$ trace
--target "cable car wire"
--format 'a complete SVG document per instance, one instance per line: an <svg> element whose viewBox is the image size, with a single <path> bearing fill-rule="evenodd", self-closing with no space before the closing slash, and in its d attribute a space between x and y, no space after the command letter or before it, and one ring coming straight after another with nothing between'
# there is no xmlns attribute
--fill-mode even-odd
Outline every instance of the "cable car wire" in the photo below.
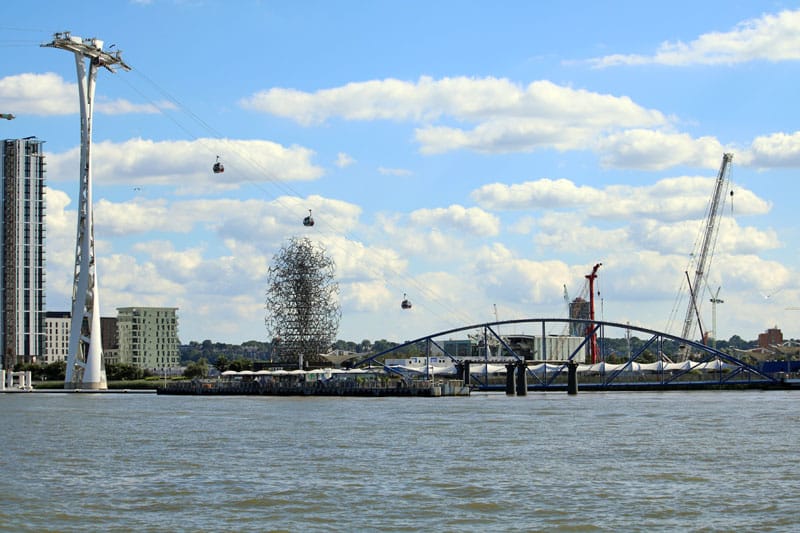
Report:
<svg viewBox="0 0 800 533"><path fill-rule="evenodd" d="M293 212L295 208L286 205L279 197L271 197L261 183L266 182L286 195L301 199L302 195L283 180L271 178L261 164L253 160L246 151L239 149L236 144L230 140L139 69L134 67L132 71L145 81L178 110L182 112L217 139L216 146L219 142L232 153L234 153L263 177L263 182L248 179L246 174L241 174L243 181L260 190L288 212ZM426 296L427 301L438 304L451 315L469 323L477 323L482 321L464 313L461 309L455 308L445 303L443 298L427 286L422 284L409 274L399 271L392 267L391 257L385 256L380 247L373 246L373 252L383 258L383 271L389 270L394 275L403 279L416 288L418 293ZM174 116L168 106L160 105L131 84L128 79L121 80L149 103L158 109L192 139L201 142L210 148L208 140L200 138ZM322 219L323 226L334 234L341 235L352 242L364 242L348 232L335 228L329 219ZM373 276L388 285L395 285L376 267L372 267ZM349 253L333 239L330 243L346 253ZM455 325L456 321L447 320Z"/></svg>

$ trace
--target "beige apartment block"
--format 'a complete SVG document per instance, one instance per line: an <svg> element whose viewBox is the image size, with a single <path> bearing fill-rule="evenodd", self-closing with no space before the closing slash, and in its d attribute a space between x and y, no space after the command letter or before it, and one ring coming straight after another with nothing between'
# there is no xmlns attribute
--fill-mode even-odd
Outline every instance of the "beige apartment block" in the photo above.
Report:
<svg viewBox="0 0 800 533"><path fill-rule="evenodd" d="M167 369L180 367L177 308L157 307L125 307L117 308L118 358L119 363L126 363L155 372L161 372Z"/></svg>
<svg viewBox="0 0 800 533"><path fill-rule="evenodd" d="M66 361L68 357L68 352L71 316L71 312L46 312L45 323L46 342L45 343L45 354L42 362L45 364L61 361Z"/></svg>

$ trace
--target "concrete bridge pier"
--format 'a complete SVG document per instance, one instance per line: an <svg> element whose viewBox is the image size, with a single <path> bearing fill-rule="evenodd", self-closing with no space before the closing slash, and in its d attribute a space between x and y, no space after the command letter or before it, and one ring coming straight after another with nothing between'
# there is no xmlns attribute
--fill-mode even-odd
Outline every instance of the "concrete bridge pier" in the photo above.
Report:
<svg viewBox="0 0 800 533"><path fill-rule="evenodd" d="M519 396L527 396L527 366L524 362L520 362L516 364L517 375L516 373L516 394Z"/></svg>
<svg viewBox="0 0 800 533"><path fill-rule="evenodd" d="M506 365L506 394L510 396L515 395L515 370L516 364L512 363Z"/></svg>
<svg viewBox="0 0 800 533"><path fill-rule="evenodd" d="M568 364L568 385L567 389L568 395L576 395L578 392L578 386L577 373L578 363L574 361L570 360Z"/></svg>

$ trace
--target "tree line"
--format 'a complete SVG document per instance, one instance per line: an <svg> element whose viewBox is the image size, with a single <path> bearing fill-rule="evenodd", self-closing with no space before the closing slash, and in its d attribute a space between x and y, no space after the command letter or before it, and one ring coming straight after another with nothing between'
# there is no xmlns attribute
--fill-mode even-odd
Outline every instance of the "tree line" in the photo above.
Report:
<svg viewBox="0 0 800 533"><path fill-rule="evenodd" d="M250 340L238 345L205 340L200 342L192 341L187 344L179 346L181 363L185 364L203 359L214 365L219 357L223 356L230 360L272 361L274 342L266 342ZM376 353L398 346L399 343L389 341L384 339L373 341L365 339L358 343L352 341L338 340L331 346L332 350L343 350L361 354Z"/></svg>

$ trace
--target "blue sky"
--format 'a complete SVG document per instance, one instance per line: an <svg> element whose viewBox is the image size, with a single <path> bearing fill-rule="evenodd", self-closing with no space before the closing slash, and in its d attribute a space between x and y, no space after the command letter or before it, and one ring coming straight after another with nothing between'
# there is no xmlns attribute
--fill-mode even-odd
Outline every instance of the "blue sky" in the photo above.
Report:
<svg viewBox="0 0 800 533"><path fill-rule="evenodd" d="M685 280L724 152L733 152L732 200L725 198L716 248L704 284L701 311L704 329L712 329L710 294L718 289L717 338L738 334L748 339L777 324L787 337L796 337L800 287L796 212L800 158L800 115L797 104L800 51L800 4L795 2L303 2L152 1L4 4L0 26L0 110L17 116L0 124L4 139L34 135L45 141L48 158L48 309L69 309L75 237L79 126L76 74L72 54L40 46L62 30L114 44L132 71L99 72L94 120L95 233L102 314L112 317L120 306L178 306L181 339L232 342L268 338L264 324L266 273L276 251L292 236L307 236L323 245L336 263L342 313L339 338L405 340L473 323L499 319L565 316L564 285L571 298L584 293L585 275L600 261L598 317L680 334L686 307ZM227 166L222 176L210 172L217 154ZM300 223L310 208L318 224L309 229ZM399 308L404 293L415 303L411 312Z"/></svg>

